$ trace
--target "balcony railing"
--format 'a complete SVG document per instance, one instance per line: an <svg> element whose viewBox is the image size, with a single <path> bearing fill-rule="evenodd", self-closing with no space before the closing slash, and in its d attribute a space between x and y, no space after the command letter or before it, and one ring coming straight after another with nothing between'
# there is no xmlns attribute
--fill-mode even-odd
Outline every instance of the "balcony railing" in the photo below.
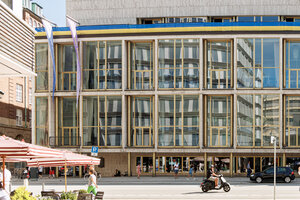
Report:
<svg viewBox="0 0 300 200"><path fill-rule="evenodd" d="M49 141L50 147L80 147L81 145L81 137L77 136L79 137L69 137L55 136L51 136L50 138L49 136Z"/></svg>

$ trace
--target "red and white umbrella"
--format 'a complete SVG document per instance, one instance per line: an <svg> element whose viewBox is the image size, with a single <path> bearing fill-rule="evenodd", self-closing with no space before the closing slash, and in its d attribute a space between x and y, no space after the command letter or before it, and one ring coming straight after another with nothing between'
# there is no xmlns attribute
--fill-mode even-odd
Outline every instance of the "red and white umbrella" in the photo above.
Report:
<svg viewBox="0 0 300 200"><path fill-rule="evenodd" d="M0 136L0 157L2 157L3 165L3 172L5 171L5 162L7 158L9 160L7 161L15 162L28 161L29 159L36 158L50 158L61 157L63 156L63 152L61 151L28 143L21 141L16 140L6 136ZM3 187L5 187L5 173L3 173L3 183Z"/></svg>
<svg viewBox="0 0 300 200"><path fill-rule="evenodd" d="M47 158L49 159L42 158L38 158L27 161L27 165L30 167L37 167L41 166L46 167L55 167L64 166L65 170L65 191L67 191L67 187L66 170L67 166L74 166L93 165L99 165L100 163L100 159L92 157L74 153L69 151L62 151L64 152L62 157L58 158Z"/></svg>

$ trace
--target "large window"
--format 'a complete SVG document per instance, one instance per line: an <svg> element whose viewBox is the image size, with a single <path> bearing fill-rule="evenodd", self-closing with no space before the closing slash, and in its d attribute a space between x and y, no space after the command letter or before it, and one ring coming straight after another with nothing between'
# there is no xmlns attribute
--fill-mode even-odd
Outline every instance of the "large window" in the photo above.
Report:
<svg viewBox="0 0 300 200"><path fill-rule="evenodd" d="M237 88L278 88L279 86L279 49L279 39L265 39L258 38L254 39L237 39L237 65L238 69L237 74Z"/></svg>
<svg viewBox="0 0 300 200"><path fill-rule="evenodd" d="M271 136L276 136L278 140L279 132L279 95L238 95L237 98L237 145L240 146L256 147L267 146L272 146L271 141Z"/></svg>
<svg viewBox="0 0 300 200"><path fill-rule="evenodd" d="M36 91L44 91L48 90L48 44L46 43L38 43L36 44L35 45L35 54L36 52L35 59L35 70L37 74L36 79Z"/></svg>
<svg viewBox="0 0 300 200"><path fill-rule="evenodd" d="M120 96L84 96L83 99L83 146L121 146L122 132L122 101Z"/></svg>
<svg viewBox="0 0 300 200"><path fill-rule="evenodd" d="M205 41L205 88L212 89L226 89L231 88L233 84L231 83L232 81L231 76L232 78L233 56L232 52L233 44L232 46L233 40L228 40L230 41Z"/></svg>
<svg viewBox="0 0 300 200"><path fill-rule="evenodd" d="M23 86L19 84L16 84L16 102L21 102L22 104L23 100Z"/></svg>
<svg viewBox="0 0 300 200"><path fill-rule="evenodd" d="M16 126L22 126L23 122L22 124L23 118L23 114L21 109L16 109Z"/></svg>
<svg viewBox="0 0 300 200"><path fill-rule="evenodd" d="M83 89L121 89L122 83L122 45L121 41L100 41L96 42L84 42L83 45Z"/></svg>
<svg viewBox="0 0 300 200"><path fill-rule="evenodd" d="M38 145L47 146L48 144L48 102L48 97L36 97L36 139L36 144Z"/></svg>
<svg viewBox="0 0 300 200"><path fill-rule="evenodd" d="M128 66L130 69L129 78L128 78L130 82L130 88L132 89L143 90L152 89L153 87L153 79L154 53L153 42L131 42L129 43L130 53Z"/></svg>
<svg viewBox="0 0 300 200"><path fill-rule="evenodd" d="M65 91L76 90L76 78L77 73L76 56L75 49L73 45L74 44L62 45L64 44L60 44L56 46L57 48L57 54L58 62L57 66L58 70L58 89L61 90Z"/></svg>
<svg viewBox="0 0 300 200"><path fill-rule="evenodd" d="M284 61L285 69L285 84L285 88L300 88L300 83L299 79L300 73L300 41L294 41L288 40L286 41L285 42L285 63Z"/></svg>
<svg viewBox="0 0 300 200"><path fill-rule="evenodd" d="M79 146L80 142L80 140L78 130L78 110L76 106L76 98L74 97L60 97L58 100L58 134L56 140L56 145L59 146Z"/></svg>
<svg viewBox="0 0 300 200"><path fill-rule="evenodd" d="M163 96L159 96L159 134L159 146L199 146L199 95L179 95L165 96L161 95Z"/></svg>
<svg viewBox="0 0 300 200"><path fill-rule="evenodd" d="M159 88L199 88L199 39L179 39L177 40L159 40L159 56L158 60L159 64L158 79Z"/></svg>
<svg viewBox="0 0 300 200"><path fill-rule="evenodd" d="M285 142L286 146L291 147L299 147L300 145L300 96L285 96Z"/></svg>
<svg viewBox="0 0 300 200"><path fill-rule="evenodd" d="M206 106L205 105L206 112L205 121L206 131L205 136L206 134L206 142L205 146L210 147L231 147L232 118L231 112L232 104L231 106L232 100L232 96L205 96Z"/></svg>
<svg viewBox="0 0 300 200"><path fill-rule="evenodd" d="M153 109L154 105L153 101L153 97L149 96L143 96L141 97L137 96L135 97L131 97L131 111L131 115L129 119L128 118L130 125L130 141L129 146L153 146L154 137L153 130Z"/></svg>

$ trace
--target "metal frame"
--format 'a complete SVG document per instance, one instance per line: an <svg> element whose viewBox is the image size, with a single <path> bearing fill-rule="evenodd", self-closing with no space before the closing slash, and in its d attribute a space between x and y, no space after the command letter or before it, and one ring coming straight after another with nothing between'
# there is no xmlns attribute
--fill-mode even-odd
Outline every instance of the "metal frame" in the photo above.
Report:
<svg viewBox="0 0 300 200"><path fill-rule="evenodd" d="M35 46L35 70L36 74L41 73L46 73L47 83L46 87L48 87L44 90L38 90L37 87L37 75L35 78L35 91L38 92L48 92L49 86L49 81L48 76L49 72L48 59L48 44L46 43L36 43ZM39 66L37 66L37 61L36 63L37 55L36 57L37 51L37 49L39 45L47 45L46 59L45 68L47 69L43 70L39 70Z"/></svg>
<svg viewBox="0 0 300 200"><path fill-rule="evenodd" d="M284 53L283 70L284 74L283 78L284 80L283 82L284 88L291 89L299 89L299 85L300 85L299 81L300 73L300 68L295 68L291 69L290 57L291 53L290 47L291 43L297 42L300 46L300 40L298 39L285 39L284 42L283 55ZM291 88L291 73L295 73L297 74L296 83L296 88ZM286 73L288 73L288 80L286 80Z"/></svg>
<svg viewBox="0 0 300 200"><path fill-rule="evenodd" d="M35 131L36 129L35 133L36 137L35 135L35 144L41 145L37 140L37 129L40 128L47 129L47 131L49 131L49 127L48 128L49 124L49 117L47 117L47 120L45 125L43 126L38 126L37 121L36 119L35 122ZM41 96L37 97L37 95L34 100L35 100L35 115L37 115L37 101L38 98L43 99L43 98L47 100L47 102L46 107L47 105L46 113L43 113L47 115L48 113L48 96ZM48 135L46 139L46 143L48 144L47 147L49 144L49 132L48 133ZM37 116L35 117L37 120Z"/></svg>

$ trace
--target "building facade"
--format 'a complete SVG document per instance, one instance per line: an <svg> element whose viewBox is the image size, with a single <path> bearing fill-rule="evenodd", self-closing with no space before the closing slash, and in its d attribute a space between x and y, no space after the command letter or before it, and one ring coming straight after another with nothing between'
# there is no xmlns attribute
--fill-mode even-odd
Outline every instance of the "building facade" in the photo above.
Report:
<svg viewBox="0 0 300 200"><path fill-rule="evenodd" d="M198 17L187 17L178 23L161 23L134 25L78 26L82 81L78 106L76 98L76 57L69 28L54 28L54 35L56 66L56 91L52 98L52 66L44 29L39 29L36 35L36 70L34 112L33 118L36 122L33 126L32 139L37 144L67 149L86 154L90 154L92 146L98 146L102 164L96 168L104 176L112 176L117 168L123 174L136 175L136 167L140 162L143 175L172 175L174 162L179 162L179 174L187 174L192 164L197 166L196 175L204 175L209 165L214 164L221 173L234 176L245 175L247 164L250 160L251 168L257 172L276 162L279 166L289 166L297 170L300 156L299 113L300 100L298 74L300 59L300 30L297 16L278 15L232 16L232 21L226 16L209 16L205 19L220 19L215 21L192 22ZM273 147L271 136L277 137L277 160L273 160ZM167 15L164 20L171 19Z"/></svg>
<svg viewBox="0 0 300 200"><path fill-rule="evenodd" d="M14 6L16 3L12 1L0 1L0 16L1 20L0 35L0 88L1 92L0 105L0 133L16 139L23 139L28 142L31 142L31 108L34 89L32 86L34 73L34 37L35 31L20 18L9 6L12 5L12 8L19 8L18 6Z"/></svg>

